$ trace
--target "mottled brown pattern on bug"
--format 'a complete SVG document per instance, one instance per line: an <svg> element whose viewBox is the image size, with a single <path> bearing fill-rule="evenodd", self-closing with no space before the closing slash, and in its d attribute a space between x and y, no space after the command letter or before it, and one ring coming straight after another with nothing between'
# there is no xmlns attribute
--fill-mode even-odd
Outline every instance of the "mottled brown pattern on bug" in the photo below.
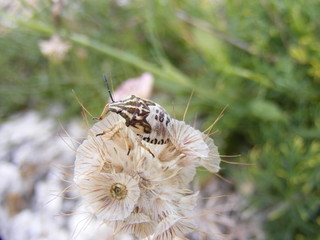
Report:
<svg viewBox="0 0 320 240"><path fill-rule="evenodd" d="M168 113L159 105L149 100L143 99L133 95L125 99L118 101L114 101L106 105L100 117L95 119L101 120L109 112L113 112L120 115L125 121L125 125L130 128L144 141L148 142L152 144L165 144L169 142L170 134L172 126L170 117Z"/></svg>
<svg viewBox="0 0 320 240"><path fill-rule="evenodd" d="M121 101L114 102L109 104L109 110L116 113L121 115L125 120L126 122L126 126L128 127L130 126L140 130L144 133L151 133L151 128L150 124L146 121L146 118L150 112L149 105L153 106L156 104L152 102L151 101L142 99L133 95L129 98Z"/></svg>

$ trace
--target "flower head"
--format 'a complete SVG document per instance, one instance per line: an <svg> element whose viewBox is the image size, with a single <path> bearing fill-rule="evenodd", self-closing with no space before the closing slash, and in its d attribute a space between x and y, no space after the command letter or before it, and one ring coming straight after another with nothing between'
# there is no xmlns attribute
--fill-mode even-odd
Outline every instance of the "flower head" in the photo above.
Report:
<svg viewBox="0 0 320 240"><path fill-rule="evenodd" d="M194 231L195 227L195 225L187 219L176 215L170 215L163 219L158 225L155 231L155 233L153 237L153 240L163 240L172 239L176 236L182 236L189 232Z"/></svg>
<svg viewBox="0 0 320 240"><path fill-rule="evenodd" d="M181 121L173 119L173 126L170 130L170 139L168 143L159 145L146 142L126 125L123 118L111 111L105 118L94 125L89 131L88 137L78 149L75 165L75 173L74 180L82 195L83 201L89 210L99 219L113 228L116 233L131 233L140 238L151 237L156 240L171 239L176 236L180 236L194 230L195 226L191 219L193 210L196 205L197 194L186 188L195 175L197 166L203 166L213 172L218 171L220 159L215 145L209 137Z"/></svg>
<svg viewBox="0 0 320 240"><path fill-rule="evenodd" d="M118 233L129 233L133 234L137 237L140 238L144 238L149 236L153 234L155 230L156 226L157 223L151 219L151 217L146 214L142 213L132 213L130 216L123 221L119 221L115 223L115 232Z"/></svg>
<svg viewBox="0 0 320 240"><path fill-rule="evenodd" d="M95 214L99 219L109 221L118 220L122 220L130 215L134 208L140 195L140 191L137 180L128 175L123 173L113 174L99 173L86 176L82 178L78 179L77 184L81 186L80 190L82 193L84 199L91 209L93 209Z"/></svg>
<svg viewBox="0 0 320 240"><path fill-rule="evenodd" d="M218 172L220 168L219 166L221 160L219 154L218 149L211 138L203 133L186 124L182 121L179 121L173 118L173 126L170 141L171 145L164 149L159 155L159 159L164 162L171 161L174 159L179 159L178 165L183 166L202 166L211 172Z"/></svg>

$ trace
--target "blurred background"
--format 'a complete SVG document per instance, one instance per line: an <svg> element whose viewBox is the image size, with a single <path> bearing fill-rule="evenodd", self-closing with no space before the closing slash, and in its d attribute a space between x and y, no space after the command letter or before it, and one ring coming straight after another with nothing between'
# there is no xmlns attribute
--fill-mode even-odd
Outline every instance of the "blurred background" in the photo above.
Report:
<svg viewBox="0 0 320 240"><path fill-rule="evenodd" d="M320 239L320 31L320 3L316 0L293 0L289 1L263 0L182 0L177 1L155 0L74 1L64 0L0 0L0 152L0 174L2 178L0 190L0 239L69 239L67 224L76 225L77 220L65 222L70 216L56 219L57 213L70 211L75 206L70 193L62 192L66 185L59 174L59 164L72 166L76 142L62 136L68 134L73 137L85 136L85 124L82 118L80 105L75 94L93 116L98 116L109 98L101 74L107 75L114 90L127 79L138 77L147 71L154 77L154 87L150 98L164 107L173 116L182 120L190 94L194 92L185 120L203 131L210 126L226 106L222 119L215 124L213 137L222 155L242 155L238 157L223 158L228 161L253 165L243 165L222 163L221 179L199 170L199 185L205 192L213 184L218 185L220 194L229 194L238 197L232 209L222 209L234 222L233 228L243 227L228 239L276 239L287 240ZM54 198L54 204L46 204L52 200L52 189L70 199ZM91 239L88 235L81 239Z"/></svg>

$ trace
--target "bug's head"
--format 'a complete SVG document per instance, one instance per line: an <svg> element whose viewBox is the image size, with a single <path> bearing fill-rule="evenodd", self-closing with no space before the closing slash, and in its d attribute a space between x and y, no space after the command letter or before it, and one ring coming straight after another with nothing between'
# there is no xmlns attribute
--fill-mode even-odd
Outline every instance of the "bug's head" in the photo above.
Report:
<svg viewBox="0 0 320 240"><path fill-rule="evenodd" d="M137 125L139 125L139 121L144 120L150 112L149 108L144 104L141 101L141 99L133 95L131 95L125 99L118 101L113 102L109 104L109 105L108 111L114 112L118 114L124 118L126 122L126 126L129 127L134 127Z"/></svg>
<svg viewBox="0 0 320 240"><path fill-rule="evenodd" d="M133 95L130 96L122 100L114 101L106 76L104 74L104 77L109 94L111 102L107 104L105 115L109 112L113 112L118 114L125 119L125 123L127 127L131 127L134 131L138 133L142 133L152 131L146 126L145 119L149 115L150 111L148 104L150 104L149 100L142 99Z"/></svg>

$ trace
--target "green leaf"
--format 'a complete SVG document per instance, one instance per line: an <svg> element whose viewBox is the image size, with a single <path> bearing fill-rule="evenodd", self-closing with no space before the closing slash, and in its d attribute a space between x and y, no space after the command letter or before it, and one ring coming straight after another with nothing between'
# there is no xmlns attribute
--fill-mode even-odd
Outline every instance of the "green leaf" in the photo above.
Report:
<svg viewBox="0 0 320 240"><path fill-rule="evenodd" d="M269 101L261 100L254 100L249 106L249 112L255 117L265 121L283 121L287 119L287 117L285 113L275 104Z"/></svg>

